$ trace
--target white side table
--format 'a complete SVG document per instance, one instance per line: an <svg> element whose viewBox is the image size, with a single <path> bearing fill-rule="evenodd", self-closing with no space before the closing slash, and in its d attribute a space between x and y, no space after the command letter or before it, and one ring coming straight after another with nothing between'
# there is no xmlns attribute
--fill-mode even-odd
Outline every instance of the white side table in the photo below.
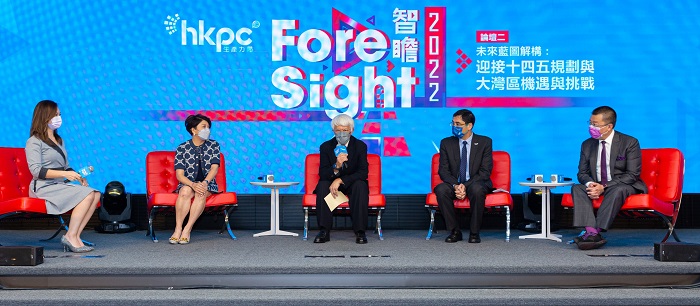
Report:
<svg viewBox="0 0 700 306"><path fill-rule="evenodd" d="M279 189L288 187L299 184L299 182L274 182L270 183L264 182L250 182L251 185L258 186L271 189L271 213L270 224L271 230L259 233L253 235L253 237L270 236L278 235L287 236L298 236L298 234L286 231L279 230Z"/></svg>
<svg viewBox="0 0 700 306"><path fill-rule="evenodd" d="M558 187L573 186L573 182L554 183L548 182L536 183L530 182L520 182L519 185L541 190L542 192L542 215L541 222L542 232L539 234L535 234L519 236L519 239L547 239L561 242L561 235L551 233L550 222L550 199L551 189Z"/></svg>

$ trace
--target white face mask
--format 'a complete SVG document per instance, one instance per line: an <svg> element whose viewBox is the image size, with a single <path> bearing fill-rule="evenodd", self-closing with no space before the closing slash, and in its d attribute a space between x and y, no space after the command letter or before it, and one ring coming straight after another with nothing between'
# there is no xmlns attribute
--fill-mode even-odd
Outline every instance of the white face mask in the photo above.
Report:
<svg viewBox="0 0 700 306"><path fill-rule="evenodd" d="M202 139L204 140L208 140L210 135L210 130L209 128L205 128L205 129L200 130L197 135Z"/></svg>
<svg viewBox="0 0 700 306"><path fill-rule="evenodd" d="M55 116L50 120L48 124L48 128L53 131L61 127L62 123L62 118L59 116Z"/></svg>

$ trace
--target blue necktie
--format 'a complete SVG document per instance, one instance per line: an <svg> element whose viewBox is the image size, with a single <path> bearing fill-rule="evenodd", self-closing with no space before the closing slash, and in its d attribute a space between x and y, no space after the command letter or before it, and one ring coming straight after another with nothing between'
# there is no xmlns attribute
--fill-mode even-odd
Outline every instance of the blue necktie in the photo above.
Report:
<svg viewBox="0 0 700 306"><path fill-rule="evenodd" d="M463 183L467 181L468 157L467 142L468 141L462 141L462 147L460 161L460 175L459 179L460 183Z"/></svg>

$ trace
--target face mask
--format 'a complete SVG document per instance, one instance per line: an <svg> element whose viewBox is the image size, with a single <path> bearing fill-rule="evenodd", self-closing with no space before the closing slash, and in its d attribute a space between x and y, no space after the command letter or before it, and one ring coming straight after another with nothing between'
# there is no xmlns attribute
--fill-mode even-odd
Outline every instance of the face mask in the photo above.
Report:
<svg viewBox="0 0 700 306"><path fill-rule="evenodd" d="M59 116L55 116L50 120L48 124L48 128L53 131L54 130L58 129L62 124L62 118Z"/></svg>
<svg viewBox="0 0 700 306"><path fill-rule="evenodd" d="M465 134L463 132L463 127L456 126L452 126L452 134L457 137L461 139Z"/></svg>
<svg viewBox="0 0 700 306"><path fill-rule="evenodd" d="M200 130L197 135L202 139L204 140L208 140L210 135L210 130L209 128L205 128L205 129Z"/></svg>
<svg viewBox="0 0 700 306"><path fill-rule="evenodd" d="M601 136L602 135L600 131L601 128L600 127L596 127L592 125L590 125L589 128L589 133L593 139L599 139Z"/></svg>
<svg viewBox="0 0 700 306"><path fill-rule="evenodd" d="M338 143L345 145L349 142L350 137L350 133L348 132L335 132L335 136Z"/></svg>

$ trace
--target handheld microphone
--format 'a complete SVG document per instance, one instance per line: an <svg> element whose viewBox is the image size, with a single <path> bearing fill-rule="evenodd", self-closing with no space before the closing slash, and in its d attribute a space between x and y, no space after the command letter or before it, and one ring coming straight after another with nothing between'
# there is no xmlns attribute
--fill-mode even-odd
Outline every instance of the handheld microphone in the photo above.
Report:
<svg viewBox="0 0 700 306"><path fill-rule="evenodd" d="M269 183L273 183L274 181L274 175L270 174L266 175L265 175L258 177L257 178L257 179L263 182Z"/></svg>
<svg viewBox="0 0 700 306"><path fill-rule="evenodd" d="M572 178L568 177L564 177L560 176L557 178L563 181L572 181ZM527 176L526 181L533 181L534 176L530 177L528 177Z"/></svg>
<svg viewBox="0 0 700 306"><path fill-rule="evenodd" d="M89 165L87 166L86 166L77 170L76 172L82 176L83 178L89 175L93 172L94 172L94 167ZM72 182L68 179L65 179L63 183L67 183Z"/></svg>
<svg viewBox="0 0 700 306"><path fill-rule="evenodd" d="M341 154L348 154L347 147L343 145L337 145L334 151L336 157Z"/></svg>
<svg viewBox="0 0 700 306"><path fill-rule="evenodd" d="M541 174L536 174L529 177L525 179L528 181L530 181L536 183L542 183L543 181L543 175Z"/></svg>
<svg viewBox="0 0 700 306"><path fill-rule="evenodd" d="M334 150L335 155L336 157L341 154L348 154L347 147L343 145L338 144ZM343 168L347 167L347 166L346 162L343 162L342 166Z"/></svg>
<svg viewBox="0 0 700 306"><path fill-rule="evenodd" d="M562 183L567 181L571 181L573 180L569 177L565 177L561 175L557 174L551 174L550 177L550 181L553 183Z"/></svg>

